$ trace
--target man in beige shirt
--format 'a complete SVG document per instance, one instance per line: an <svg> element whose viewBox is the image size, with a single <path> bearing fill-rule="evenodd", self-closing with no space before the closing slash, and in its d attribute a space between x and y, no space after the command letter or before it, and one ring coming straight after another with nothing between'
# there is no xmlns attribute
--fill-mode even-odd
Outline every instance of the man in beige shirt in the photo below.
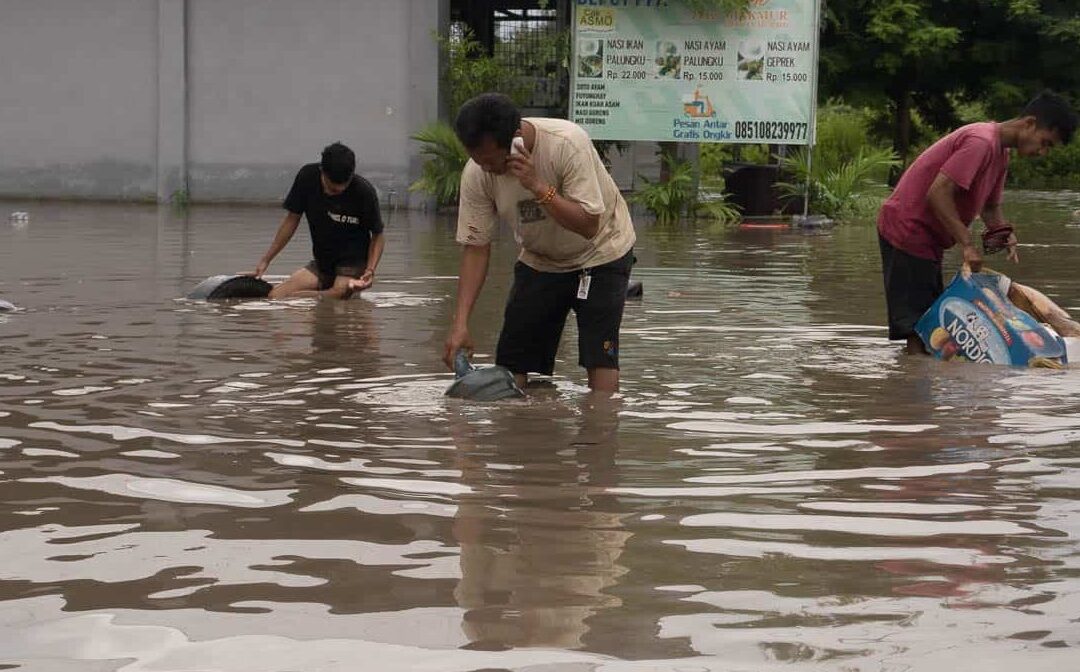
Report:
<svg viewBox="0 0 1080 672"><path fill-rule="evenodd" d="M467 321L487 275L491 238L500 219L510 225L521 250L496 352L496 363L509 369L522 387L529 372L551 375L567 312L575 310L579 333L579 364L587 370L590 389L612 393L619 389L619 333L633 256L635 234L626 203L584 130L567 120L521 117L516 105L504 95L489 93L474 97L462 107L455 122L455 130L470 156L461 179L457 240L463 247L455 316L445 346L444 359L449 367L458 348L473 349Z"/></svg>

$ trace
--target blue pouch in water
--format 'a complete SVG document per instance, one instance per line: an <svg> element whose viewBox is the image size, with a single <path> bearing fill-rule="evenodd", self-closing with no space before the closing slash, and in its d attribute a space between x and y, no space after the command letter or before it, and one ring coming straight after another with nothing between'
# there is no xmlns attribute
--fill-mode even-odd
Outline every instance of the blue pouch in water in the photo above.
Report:
<svg viewBox="0 0 1080 672"><path fill-rule="evenodd" d="M525 397L524 392L517 386L513 374L503 366L493 366L478 368L472 366L465 351L459 349L455 354L454 364L456 380L446 392L446 396L477 401L499 401L499 400Z"/></svg>
<svg viewBox="0 0 1080 672"><path fill-rule="evenodd" d="M1011 281L1005 276L991 272L967 274L959 272L943 293L915 325L915 330L932 354L941 359L1018 366L1040 366L1057 368L1067 363L1065 340L1009 301L1008 292Z"/></svg>

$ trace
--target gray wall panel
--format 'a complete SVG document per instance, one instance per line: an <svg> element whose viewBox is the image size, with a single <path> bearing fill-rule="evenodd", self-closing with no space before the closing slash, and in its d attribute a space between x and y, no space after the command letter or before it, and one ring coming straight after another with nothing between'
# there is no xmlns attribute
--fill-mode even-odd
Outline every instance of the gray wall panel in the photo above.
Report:
<svg viewBox="0 0 1080 672"><path fill-rule="evenodd" d="M157 0L96 0L89 2L54 0L4 0L0 12L0 196L127 198L153 198L156 191L157 97Z"/></svg>

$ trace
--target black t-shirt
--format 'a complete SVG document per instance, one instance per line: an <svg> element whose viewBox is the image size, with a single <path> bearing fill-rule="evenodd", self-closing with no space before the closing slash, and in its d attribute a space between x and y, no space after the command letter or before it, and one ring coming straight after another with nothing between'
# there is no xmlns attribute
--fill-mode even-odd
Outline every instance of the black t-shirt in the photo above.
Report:
<svg viewBox="0 0 1080 672"><path fill-rule="evenodd" d="M340 195L330 196L324 192L320 178L321 171L318 163L304 165L299 171L283 205L289 212L306 215L313 244L313 255L321 272L333 274L337 266L355 266L363 269L366 265L371 237L384 231L376 190L366 179L354 174L348 187Z"/></svg>

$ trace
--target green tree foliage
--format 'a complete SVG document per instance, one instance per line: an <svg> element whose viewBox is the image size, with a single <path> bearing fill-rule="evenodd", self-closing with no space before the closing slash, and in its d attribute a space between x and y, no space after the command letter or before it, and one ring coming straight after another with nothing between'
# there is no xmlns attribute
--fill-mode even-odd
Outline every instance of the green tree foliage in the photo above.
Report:
<svg viewBox="0 0 1080 672"><path fill-rule="evenodd" d="M1008 178L1010 187L1029 189L1059 189L1080 190L1080 141L1075 141L1068 146L1051 151L1046 157L1036 158L1015 158L1010 162Z"/></svg>
<svg viewBox="0 0 1080 672"><path fill-rule="evenodd" d="M448 115L453 118L464 102L481 93L496 91L503 93L520 104L525 102L529 94L528 84L516 75L516 71L509 66L515 56L506 49L490 57L470 30L466 29L457 34L438 38L445 63L442 85L447 99Z"/></svg>
<svg viewBox="0 0 1080 672"><path fill-rule="evenodd" d="M839 95L856 104L888 109L891 115L886 125L895 149L905 162L912 157L911 145L918 141L916 124L919 119L939 133L959 125L962 104L980 100L995 119L1014 117L1025 101L1042 88L1052 88L1075 97L1080 93L1080 4L1073 0L831 0L827 1L821 56L820 91L825 98Z"/></svg>

